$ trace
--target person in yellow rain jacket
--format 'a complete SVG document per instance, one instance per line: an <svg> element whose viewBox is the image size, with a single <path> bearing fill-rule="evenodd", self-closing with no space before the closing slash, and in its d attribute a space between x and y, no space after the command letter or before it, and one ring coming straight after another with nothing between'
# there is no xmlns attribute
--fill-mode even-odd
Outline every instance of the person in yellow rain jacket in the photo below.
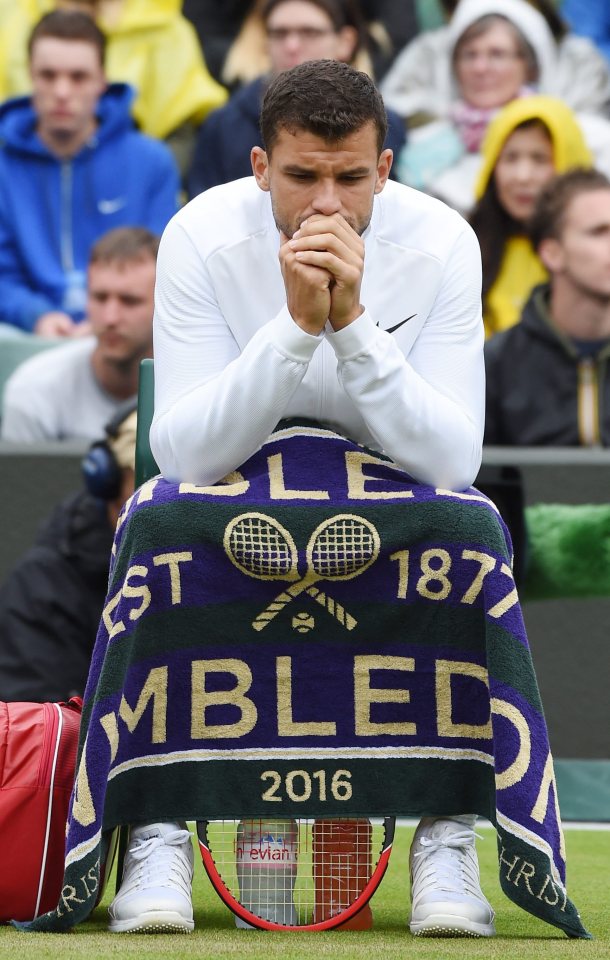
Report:
<svg viewBox="0 0 610 960"><path fill-rule="evenodd" d="M194 27L181 14L182 0L0 0L0 100L30 91L26 46L30 29L43 14L56 7L73 7L91 12L107 37L106 68L109 80L127 82L138 91L131 113L142 132L169 141L181 169L185 169L190 157L190 149L195 129L211 111L224 103L228 95L227 90L213 79L206 67Z"/></svg>
<svg viewBox="0 0 610 960"><path fill-rule="evenodd" d="M486 394L485 444L516 446L610 446L610 180L596 169L574 169L551 180L540 193L529 227L533 244L548 269L549 282L536 287L527 301L519 323L489 339L485 344Z"/></svg>
<svg viewBox="0 0 610 960"><path fill-rule="evenodd" d="M481 246L483 270L483 312L487 337L516 324L533 287L547 280L546 270L528 238L526 226L540 191L555 175L576 167L591 167L593 159L577 116L560 100L548 96L537 95L516 99L499 112L489 125L482 147L482 162L475 189L477 203L469 219Z"/></svg>

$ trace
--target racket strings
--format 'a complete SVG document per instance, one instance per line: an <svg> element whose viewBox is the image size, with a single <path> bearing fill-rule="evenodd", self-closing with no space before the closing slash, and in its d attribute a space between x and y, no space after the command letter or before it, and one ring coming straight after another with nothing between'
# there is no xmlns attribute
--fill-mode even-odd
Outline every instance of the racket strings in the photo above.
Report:
<svg viewBox="0 0 610 960"><path fill-rule="evenodd" d="M330 524L318 533L312 545L311 554L311 568L322 579L343 576L353 573L368 564L375 554L376 546L372 532L363 524L348 518L343 518Z"/></svg>
<svg viewBox="0 0 610 960"><path fill-rule="evenodd" d="M229 540L229 547L235 562L259 578L287 576L292 572L294 559L290 544L280 530L264 519L255 517L245 517L232 528Z"/></svg>
<svg viewBox="0 0 610 960"><path fill-rule="evenodd" d="M322 921L341 913L357 900L367 885L384 846L385 833L381 821L332 819L312 821L302 820L270 821L253 819L245 821L215 821L208 824L209 848L219 874L233 896L255 916L284 925L301 926Z"/></svg>

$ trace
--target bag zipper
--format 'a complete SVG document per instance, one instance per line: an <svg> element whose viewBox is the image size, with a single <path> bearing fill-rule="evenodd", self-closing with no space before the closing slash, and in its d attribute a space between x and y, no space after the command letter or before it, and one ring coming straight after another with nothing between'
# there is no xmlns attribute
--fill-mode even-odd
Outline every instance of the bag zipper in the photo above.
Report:
<svg viewBox="0 0 610 960"><path fill-rule="evenodd" d="M47 813L38 888L34 914L34 918L38 916L44 884L53 807L55 776L63 726L63 716L61 706L57 703L44 703L43 708L45 720L44 752L45 762L41 769L43 776L41 783L45 784L49 775Z"/></svg>

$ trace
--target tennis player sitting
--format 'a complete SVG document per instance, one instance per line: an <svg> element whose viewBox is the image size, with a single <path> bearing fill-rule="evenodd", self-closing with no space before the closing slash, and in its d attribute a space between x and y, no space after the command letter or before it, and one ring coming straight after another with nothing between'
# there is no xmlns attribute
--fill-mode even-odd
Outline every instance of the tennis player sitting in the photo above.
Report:
<svg viewBox="0 0 610 960"><path fill-rule="evenodd" d="M233 471L261 446L281 418L302 417L318 420L347 437L386 453L419 482L459 491L472 484L480 465L483 428L484 391L479 248L470 228L459 215L434 199L388 180L393 152L383 148L387 122L382 101L369 77L337 61L315 61L284 72L271 83L262 106L261 127L265 146L252 149L253 176L214 188L197 197L176 215L163 234L158 263L154 336L156 393L151 445L164 477L209 486ZM480 888L472 814L422 819L416 832L411 853L412 905L410 929L418 935L493 936L493 912ZM123 884L111 907L111 931L154 929L154 911L164 910L178 931L194 928L190 892L193 853L183 823L132 826Z"/></svg>

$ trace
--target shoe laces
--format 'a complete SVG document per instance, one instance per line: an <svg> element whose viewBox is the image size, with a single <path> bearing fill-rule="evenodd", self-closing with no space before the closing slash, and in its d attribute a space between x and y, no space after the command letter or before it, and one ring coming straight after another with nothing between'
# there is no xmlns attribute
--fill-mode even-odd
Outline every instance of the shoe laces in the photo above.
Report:
<svg viewBox="0 0 610 960"><path fill-rule="evenodd" d="M169 886L173 886L177 883L189 893L192 879L192 868L186 851L179 849L191 841L191 833L187 830L181 829L167 832L162 836L157 835L146 838L137 838L129 849L130 865L137 876L133 878L140 889Z"/></svg>
<svg viewBox="0 0 610 960"><path fill-rule="evenodd" d="M462 831L439 833L435 836L422 836L417 839L422 849L414 852L412 861L413 883L417 885L418 894L425 895L428 890L441 891L448 894L467 895L480 901L481 895L478 865L475 852L475 838L484 839L469 828Z"/></svg>

